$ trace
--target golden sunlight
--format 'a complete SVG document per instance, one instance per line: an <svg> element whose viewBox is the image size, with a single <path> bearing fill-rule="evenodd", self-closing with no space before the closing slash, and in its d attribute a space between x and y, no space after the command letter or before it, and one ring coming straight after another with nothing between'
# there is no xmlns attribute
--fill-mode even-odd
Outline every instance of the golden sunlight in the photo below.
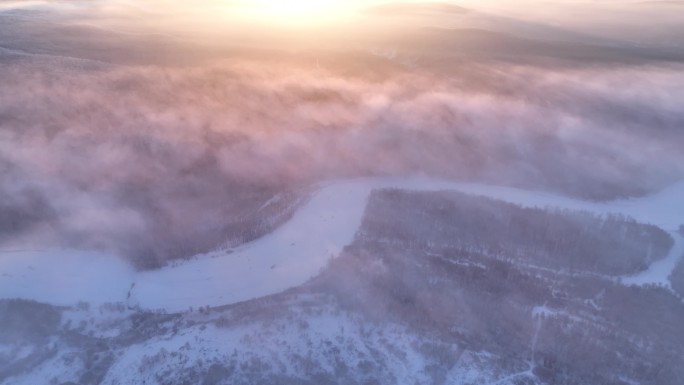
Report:
<svg viewBox="0 0 684 385"><path fill-rule="evenodd" d="M308 25L326 23L344 18L352 13L354 1L335 0L240 0L240 13L248 17L281 24L296 25Z"/></svg>

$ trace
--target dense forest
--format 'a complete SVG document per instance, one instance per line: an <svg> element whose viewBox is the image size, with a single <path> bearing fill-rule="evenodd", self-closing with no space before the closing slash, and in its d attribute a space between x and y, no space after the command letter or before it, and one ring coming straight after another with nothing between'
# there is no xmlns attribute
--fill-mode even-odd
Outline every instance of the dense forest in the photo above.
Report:
<svg viewBox="0 0 684 385"><path fill-rule="evenodd" d="M373 194L356 240L312 281L283 293L218 308L203 307L179 314L148 313L116 304L92 310L86 303L74 308L58 308L26 301L2 301L0 314L1 376L11 382L13 376L50 367L61 368L61 374L50 373L51 384L123 384L143 381L173 385L200 381L204 384L384 384L400 382L431 384L465 383L590 384L678 384L684 373L679 363L684 352L684 304L672 292L657 286L628 286L620 283L619 275L641 270L641 266L663 256L672 241L664 231L620 217L603 217L581 212L523 208L493 200L450 192L431 193L382 190ZM596 260L597 250L610 257L603 262Z"/></svg>

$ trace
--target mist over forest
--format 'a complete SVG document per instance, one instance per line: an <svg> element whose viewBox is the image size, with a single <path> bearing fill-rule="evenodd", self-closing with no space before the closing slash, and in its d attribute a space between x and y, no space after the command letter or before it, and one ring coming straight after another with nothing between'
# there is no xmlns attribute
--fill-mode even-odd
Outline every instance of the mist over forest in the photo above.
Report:
<svg viewBox="0 0 684 385"><path fill-rule="evenodd" d="M120 357L139 345L154 349L136 369L158 383L332 383L401 383L402 374L418 383L515 383L676 384L684 377L676 363L683 339L684 263L680 255L682 231L672 220L684 207L677 197L684 175L684 1L464 1L450 2L321 1L318 6L241 0L186 4L176 0L155 0L142 3L125 0L0 0L0 273L0 289L20 293L15 254L62 250L101 253L133 278L120 284L121 303L107 303L96 317L97 304L37 303L32 295L0 295L0 325L15 334L0 334L0 385L47 378L45 362L78 362L54 377L54 384L138 383L143 377L125 377L129 363ZM261 287L270 295L236 302L202 302L182 311L145 306L142 290L182 290L183 284L160 279L145 286L140 279L203 259L239 258L264 240L288 247L268 250L273 255L315 250L283 235L303 217L320 213L321 226L354 211L357 195L367 194L357 216L344 223L351 238L319 239L325 263L311 262L312 275L286 290L270 290L271 277L243 285ZM493 187L490 199L397 181L404 177ZM292 280L305 274L279 260L249 267ZM182 349L160 341L180 331L205 342ZM279 350L259 349L282 330ZM650 312L641 323L628 321L641 305ZM560 197L558 207L533 201L539 196ZM50 284L71 278L56 271L45 273ZM175 364L194 368L162 380ZM22 318L44 318L46 323L21 326ZM603 359L597 371L581 352ZM658 311L664 313L662 333L654 332ZM413 314L427 314L429 331ZM659 221L650 204L670 217ZM503 308L501 319L486 308ZM662 276L635 277L655 271ZM517 199L519 191L533 198Z"/></svg>
<svg viewBox="0 0 684 385"><path fill-rule="evenodd" d="M212 40L192 44L198 37L175 38L167 25L165 35L150 32L124 33L96 26L82 5L56 3L2 12L0 118L3 122L0 161L2 167L0 240L11 248L31 244L98 247L131 258L165 259L191 255L220 245L237 221L254 222L248 212L282 190L295 191L322 180L387 175L427 175L546 190L589 199L604 200L649 194L683 177L682 152L682 51L624 43L607 47L540 35L537 39L473 27L486 16L467 18L469 12L439 3L380 5L367 13L386 21L420 9L421 21L397 21L345 35L335 33L290 45L298 36L260 36L252 30L219 32ZM456 12L464 27L442 28L427 23Z"/></svg>

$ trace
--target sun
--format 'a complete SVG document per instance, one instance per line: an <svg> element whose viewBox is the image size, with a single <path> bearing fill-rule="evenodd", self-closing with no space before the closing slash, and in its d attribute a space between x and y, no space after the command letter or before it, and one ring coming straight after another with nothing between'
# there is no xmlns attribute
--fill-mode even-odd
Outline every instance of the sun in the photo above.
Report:
<svg viewBox="0 0 684 385"><path fill-rule="evenodd" d="M306 25L323 24L334 20L341 17L350 11L349 1L339 0L240 0L240 6L242 13L247 16L280 23L294 25Z"/></svg>

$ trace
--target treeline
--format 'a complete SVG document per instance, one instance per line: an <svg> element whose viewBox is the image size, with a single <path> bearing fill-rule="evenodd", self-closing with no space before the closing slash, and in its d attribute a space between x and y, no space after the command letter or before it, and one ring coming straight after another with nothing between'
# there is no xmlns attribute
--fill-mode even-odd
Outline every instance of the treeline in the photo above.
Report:
<svg viewBox="0 0 684 385"><path fill-rule="evenodd" d="M680 296L684 297L684 255L680 257L680 260L670 277L670 280L673 288Z"/></svg>
<svg viewBox="0 0 684 385"><path fill-rule="evenodd" d="M524 265L454 248L431 248L390 243L365 237L347 249L345 255L333 261L329 269L311 284L314 290L333 294L345 311L360 312L373 321L406 325L418 335L437 335L441 342L460 346L469 351L488 352L492 368L510 374L531 363L536 383L573 384L623 384L627 378L642 384L680 384L684 371L677 362L684 353L684 308L676 297L661 288L626 286L609 279L539 272ZM438 368L433 368L436 377L439 373Z"/></svg>
<svg viewBox="0 0 684 385"><path fill-rule="evenodd" d="M255 240L273 231L278 227L290 219L306 199L308 195L303 192L286 191L279 194L264 204L256 210L252 209L233 218L226 219L228 222L222 228L222 233L227 235L227 239L222 247L235 247Z"/></svg>
<svg viewBox="0 0 684 385"><path fill-rule="evenodd" d="M381 190L372 194L359 237L365 237L393 242L448 246L495 256L512 257L534 264L556 269L568 269L614 275L632 274L646 269L649 264L666 256L674 242L669 234L655 226L637 223L633 219L616 214L602 216L591 213L557 209L526 208L500 201L453 192L411 192L396 190Z"/></svg>
<svg viewBox="0 0 684 385"><path fill-rule="evenodd" d="M232 195L229 203L215 208L213 215L204 216L204 222L193 226L191 230L185 231L184 227L188 223L175 223L170 216L158 212L158 227L151 231L154 235L149 239L143 239L145 234L139 234L137 240L130 239L122 253L139 269L146 270L158 268L172 261L191 257L214 250L236 247L259 238L271 232L291 218L308 196L308 191L288 189L276 194L277 199L271 199L276 192L270 190L262 191L256 187L253 191ZM169 226L172 230L168 232L165 226ZM192 218L198 213L193 213Z"/></svg>

